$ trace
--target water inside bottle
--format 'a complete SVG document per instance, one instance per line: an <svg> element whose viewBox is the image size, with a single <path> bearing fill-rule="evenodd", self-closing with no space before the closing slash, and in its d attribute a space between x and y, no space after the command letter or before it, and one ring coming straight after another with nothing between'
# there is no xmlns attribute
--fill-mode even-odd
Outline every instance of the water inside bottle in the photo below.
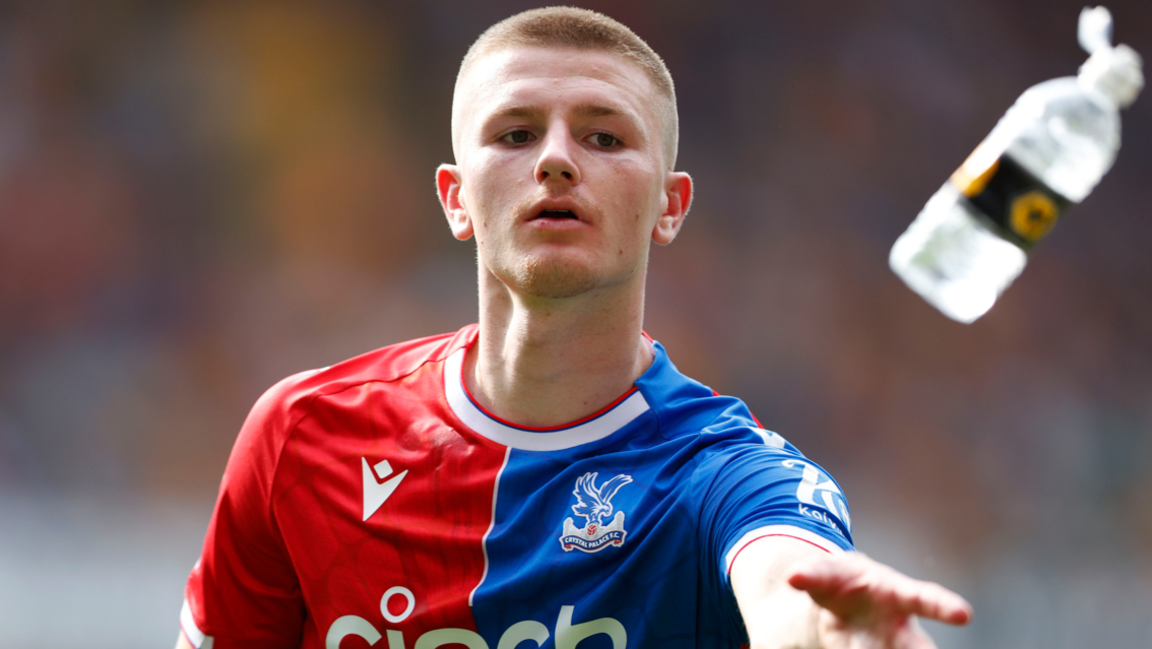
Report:
<svg viewBox="0 0 1152 649"><path fill-rule="evenodd" d="M892 248L889 262L894 272L927 301L947 316L962 323L971 323L988 311L1002 291L1022 272L1027 260L1023 250L992 232L976 214L974 209L951 183L946 184L930 199L918 217Z"/></svg>

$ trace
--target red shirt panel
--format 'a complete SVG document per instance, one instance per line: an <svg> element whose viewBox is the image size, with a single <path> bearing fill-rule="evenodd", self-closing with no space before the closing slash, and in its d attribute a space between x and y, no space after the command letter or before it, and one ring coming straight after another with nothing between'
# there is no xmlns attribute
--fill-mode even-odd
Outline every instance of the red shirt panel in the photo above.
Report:
<svg viewBox="0 0 1152 649"><path fill-rule="evenodd" d="M443 393L443 361L451 351L475 339L474 325L454 335L425 339L373 352L324 370L298 375L278 384L259 400L243 427L228 464L199 564L189 579L186 595L196 627L214 640L214 647L323 647L327 631L335 620L348 614L362 617L378 629L401 630L409 644L426 631L443 628L475 629L467 597L482 579L486 565L481 542L491 523L493 488L508 449L468 431L451 413ZM383 594L395 585L410 590L414 598L413 611L400 622L386 621L380 605ZM365 521L365 492L407 471L392 493ZM387 460L391 472L384 476L363 470ZM394 618L404 610L405 597L398 597L389 609ZM365 643L348 637L342 647L355 647Z"/></svg>

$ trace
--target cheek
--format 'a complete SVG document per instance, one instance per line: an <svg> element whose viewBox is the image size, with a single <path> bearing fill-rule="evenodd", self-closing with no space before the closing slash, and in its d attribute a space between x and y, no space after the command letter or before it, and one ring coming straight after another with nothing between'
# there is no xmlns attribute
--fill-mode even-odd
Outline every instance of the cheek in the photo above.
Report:
<svg viewBox="0 0 1152 649"><path fill-rule="evenodd" d="M621 193L617 195L626 196L632 203L645 202L649 203L662 193L661 188L663 174L658 172L659 164L657 160L640 152L635 151L636 155L623 158L610 169L610 180Z"/></svg>
<svg viewBox="0 0 1152 649"><path fill-rule="evenodd" d="M522 190L523 179L517 177L512 165L493 160L473 169L469 177L474 181L469 184L466 194L469 201L469 213L475 218L489 219L503 214L516 207L516 197Z"/></svg>
<svg viewBox="0 0 1152 649"><path fill-rule="evenodd" d="M663 212L661 204L663 192L657 187L651 173L638 172L630 174L618 174L615 185L616 195L621 197L617 207L624 217L620 222L643 238L649 233L643 231L653 225L657 216Z"/></svg>

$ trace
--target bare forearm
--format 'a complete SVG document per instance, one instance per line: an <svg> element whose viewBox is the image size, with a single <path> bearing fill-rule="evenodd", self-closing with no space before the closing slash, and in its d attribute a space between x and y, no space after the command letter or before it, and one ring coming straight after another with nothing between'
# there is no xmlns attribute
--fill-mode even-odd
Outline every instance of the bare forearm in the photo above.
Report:
<svg viewBox="0 0 1152 649"><path fill-rule="evenodd" d="M789 585L787 581L791 566L823 551L786 537L769 537L757 541L750 545L737 557L732 569L731 581L749 638L751 649L814 649L820 647L817 629L820 609L808 594Z"/></svg>
<svg viewBox="0 0 1152 649"><path fill-rule="evenodd" d="M817 649L821 648L817 626L821 611L806 594L791 588L791 592L783 590L763 600L761 611L771 611L757 617L755 613L743 614L749 636L749 649Z"/></svg>

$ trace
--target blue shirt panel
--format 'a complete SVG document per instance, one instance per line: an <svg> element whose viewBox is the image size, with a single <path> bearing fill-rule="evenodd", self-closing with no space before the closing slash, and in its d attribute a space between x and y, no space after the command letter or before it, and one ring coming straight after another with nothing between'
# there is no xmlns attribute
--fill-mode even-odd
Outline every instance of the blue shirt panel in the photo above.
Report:
<svg viewBox="0 0 1152 649"><path fill-rule="evenodd" d="M657 343L655 363L636 383L652 409L602 440L561 451L536 452L513 449L499 483L495 523L487 541L488 574L474 596L473 611L479 632L493 649L509 626L527 620L536 620L552 633L542 647L553 647L562 607L571 606L571 625L612 617L628 631L627 647L735 647L747 640L728 581L725 555L746 532L767 525L785 524L809 530L848 550L852 548L842 494L828 512L823 497L808 505L797 498L805 466L818 471L817 484L830 485L827 475L785 441L780 448L768 445L746 406L738 399L714 395L711 390L679 373ZM602 535L587 550L562 543L572 528L587 530L594 521ZM610 635L601 633L580 642L579 649L612 648ZM596 489L610 492L596 504ZM622 513L620 531L611 531Z"/></svg>

